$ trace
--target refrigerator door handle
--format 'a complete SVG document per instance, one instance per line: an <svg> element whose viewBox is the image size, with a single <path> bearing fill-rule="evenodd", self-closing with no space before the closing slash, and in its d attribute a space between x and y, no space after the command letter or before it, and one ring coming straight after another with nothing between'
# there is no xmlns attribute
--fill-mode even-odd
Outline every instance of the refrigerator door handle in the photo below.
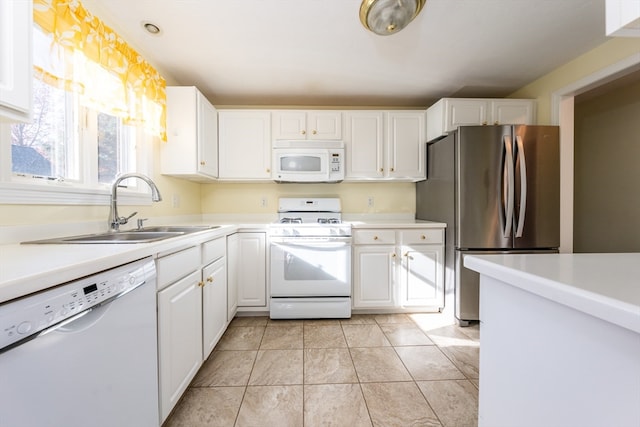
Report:
<svg viewBox="0 0 640 427"><path fill-rule="evenodd" d="M514 168L513 149L511 136L505 135L503 139L505 154L504 166L506 166L507 175L506 192L506 205L502 208L506 208L505 217L505 226L503 232L503 236L506 238L511 237L512 224L514 209L514 190L515 182L514 175L515 177Z"/></svg>
<svg viewBox="0 0 640 427"><path fill-rule="evenodd" d="M527 192L527 180L526 163L523 140L521 136L516 136L516 141L518 153L517 152L520 169L520 205L517 226L515 238L522 237L524 227L526 210Z"/></svg>

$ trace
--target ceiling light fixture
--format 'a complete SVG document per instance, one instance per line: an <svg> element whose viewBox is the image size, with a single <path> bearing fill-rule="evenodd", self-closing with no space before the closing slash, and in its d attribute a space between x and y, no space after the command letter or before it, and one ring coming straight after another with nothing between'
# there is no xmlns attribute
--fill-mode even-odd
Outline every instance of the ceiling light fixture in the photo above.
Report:
<svg viewBox="0 0 640 427"><path fill-rule="evenodd" d="M360 19L365 28L379 35L390 35L396 33L408 25L419 13L427 0L363 0L360 9Z"/></svg>
<svg viewBox="0 0 640 427"><path fill-rule="evenodd" d="M160 27L150 22L142 22L142 27L149 33L153 35L159 35L161 31Z"/></svg>

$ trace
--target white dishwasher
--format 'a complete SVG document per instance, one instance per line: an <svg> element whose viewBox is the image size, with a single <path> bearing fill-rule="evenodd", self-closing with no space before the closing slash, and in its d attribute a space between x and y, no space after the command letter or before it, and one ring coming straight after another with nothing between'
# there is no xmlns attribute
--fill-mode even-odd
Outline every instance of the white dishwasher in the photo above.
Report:
<svg viewBox="0 0 640 427"><path fill-rule="evenodd" d="M15 300L0 304L0 426L22 427L51 426L157 427L159 422L157 363L156 274L153 259L146 258Z"/></svg>

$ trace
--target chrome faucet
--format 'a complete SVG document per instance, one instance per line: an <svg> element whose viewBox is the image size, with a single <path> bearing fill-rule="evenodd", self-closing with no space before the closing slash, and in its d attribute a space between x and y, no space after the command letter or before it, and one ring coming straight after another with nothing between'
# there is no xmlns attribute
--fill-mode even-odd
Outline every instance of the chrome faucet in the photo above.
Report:
<svg viewBox="0 0 640 427"><path fill-rule="evenodd" d="M150 178L145 175L137 173L126 173L124 174L118 175L112 185L111 192L110 210L109 217L109 223L110 231L118 231L120 225L126 224L130 218L131 218L138 213L136 211L127 217L121 217L118 215L117 202L117 190L121 181L131 178L139 178L148 184L152 192L152 201L157 202L162 200L159 190L154 182Z"/></svg>

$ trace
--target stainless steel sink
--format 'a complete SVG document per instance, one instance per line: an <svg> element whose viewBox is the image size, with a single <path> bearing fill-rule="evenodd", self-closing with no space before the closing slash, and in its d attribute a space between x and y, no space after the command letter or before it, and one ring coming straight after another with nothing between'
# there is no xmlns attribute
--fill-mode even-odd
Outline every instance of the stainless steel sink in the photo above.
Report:
<svg viewBox="0 0 640 427"><path fill-rule="evenodd" d="M192 225L194 226L185 225L183 226L152 226L146 227L136 230L130 230L137 233L146 232L179 232L187 234L202 231L215 229L221 226L207 226L209 225L201 226Z"/></svg>
<svg viewBox="0 0 640 427"><path fill-rule="evenodd" d="M125 231L109 232L96 234L62 237L50 239L22 242L24 244L104 244L127 243L144 243L157 241L192 233L218 228L220 226L152 226L140 229Z"/></svg>
<svg viewBox="0 0 640 427"><path fill-rule="evenodd" d="M123 231L121 232L111 232L99 234L85 235L64 237L33 241L23 242L23 244L102 244L125 243L143 243L157 241L186 234L183 232L156 232L134 231Z"/></svg>

